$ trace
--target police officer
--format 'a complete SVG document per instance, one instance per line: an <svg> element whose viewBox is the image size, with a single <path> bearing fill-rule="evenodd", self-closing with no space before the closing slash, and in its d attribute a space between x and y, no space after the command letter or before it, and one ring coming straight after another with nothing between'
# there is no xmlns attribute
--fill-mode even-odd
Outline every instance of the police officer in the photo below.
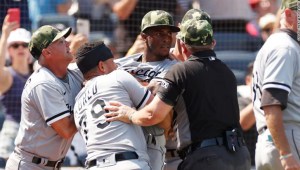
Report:
<svg viewBox="0 0 300 170"><path fill-rule="evenodd" d="M235 76L227 66L217 58L213 50L215 44L212 27L206 20L191 19L181 24L181 30L178 37L181 41L181 47L183 54L186 59L183 63L179 63L173 66L166 75L163 80L157 94L151 103L144 108L138 111L114 101L110 102L110 106L105 107L111 112L106 114L107 121L112 121L119 120L139 125L149 125L156 124L163 120L170 110L174 108L177 113L177 122L178 130L177 134L178 144L178 149L183 160L178 169L187 169L191 170L206 169L210 170L221 169L236 169L243 170L250 169L250 155L242 137L241 130L239 123L239 111L238 107Z"/></svg>

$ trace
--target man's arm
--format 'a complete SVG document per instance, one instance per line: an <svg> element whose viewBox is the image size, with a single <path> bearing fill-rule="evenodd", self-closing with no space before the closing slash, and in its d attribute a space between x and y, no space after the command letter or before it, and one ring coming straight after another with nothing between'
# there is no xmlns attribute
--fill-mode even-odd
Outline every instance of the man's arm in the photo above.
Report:
<svg viewBox="0 0 300 170"><path fill-rule="evenodd" d="M120 20L126 20L130 15L134 9L138 1L139 0L119 0L119 1L113 4L112 7L113 12L117 15Z"/></svg>
<svg viewBox="0 0 300 170"><path fill-rule="evenodd" d="M2 93L2 94L8 90L12 84L12 77L8 70L5 67L5 63L6 59L5 57L7 50L7 40L10 34L10 32L19 27L19 24L16 22L8 22L8 20L9 16L7 15L4 20L2 28L2 32L0 40L0 93Z"/></svg>
<svg viewBox="0 0 300 170"><path fill-rule="evenodd" d="M52 128L62 137L68 139L74 136L77 131L77 129L74 120L73 115L70 115L70 116L63 118L51 124Z"/></svg>
<svg viewBox="0 0 300 170"><path fill-rule="evenodd" d="M168 114L169 114L173 107L165 103L157 96L155 96L151 103L142 109L138 111L136 111L128 106L122 104L118 102L109 102L110 106L105 106L105 109L110 111L111 112L104 115L107 117L107 122L115 121L119 120L127 123L131 123L142 126L151 126L159 123L165 119L167 115Z"/></svg>
<svg viewBox="0 0 300 170"><path fill-rule="evenodd" d="M256 122L253 110L253 104L251 103L249 104L245 107L245 108L240 111L240 122L241 126L244 131L249 130L255 123Z"/></svg>
<svg viewBox="0 0 300 170"><path fill-rule="evenodd" d="M290 154L292 152L291 151L286 135L284 131L283 123L281 106L279 105L271 105L269 106L264 106L263 109L265 113L267 125L268 129L269 129L273 139L275 145L279 152L281 156ZM300 168L299 164L296 160L293 155L288 157L280 160L284 168L287 169L294 167L296 167Z"/></svg>

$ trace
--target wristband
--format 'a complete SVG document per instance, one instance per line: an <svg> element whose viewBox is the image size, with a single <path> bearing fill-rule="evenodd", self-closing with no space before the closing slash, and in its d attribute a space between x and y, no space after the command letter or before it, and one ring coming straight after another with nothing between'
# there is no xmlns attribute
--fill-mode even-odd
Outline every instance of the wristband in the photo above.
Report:
<svg viewBox="0 0 300 170"><path fill-rule="evenodd" d="M281 160L286 159L294 155L291 153L287 153L289 154L282 155L278 158Z"/></svg>
<svg viewBox="0 0 300 170"><path fill-rule="evenodd" d="M132 112L128 118L131 124L133 124L132 119L133 115L135 112L136 111Z"/></svg>

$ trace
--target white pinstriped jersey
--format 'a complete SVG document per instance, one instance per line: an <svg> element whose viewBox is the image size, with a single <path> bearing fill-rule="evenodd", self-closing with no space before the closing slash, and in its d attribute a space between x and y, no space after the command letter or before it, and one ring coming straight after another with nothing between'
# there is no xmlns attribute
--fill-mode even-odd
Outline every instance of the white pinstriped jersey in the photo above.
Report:
<svg viewBox="0 0 300 170"><path fill-rule="evenodd" d="M58 160L64 158L70 146L72 139L65 139L59 136L55 130L51 126L51 124L73 113L73 108L75 101L75 97L80 90L83 77L80 71L77 67L68 70L67 79L69 81L63 81L56 77L51 71L46 68L42 67L30 76L25 85L22 95L22 111L20 127L15 143L18 148L24 151L29 152L38 156L47 158L50 160Z"/></svg>
<svg viewBox="0 0 300 170"><path fill-rule="evenodd" d="M175 60L171 60L167 58L165 60L153 62L149 62L143 63L139 61L138 60L142 57L143 53L139 53L134 55L115 60L116 64L118 65L118 69L121 69L126 71L133 75L136 79L144 81L149 82L152 80L158 81L160 82L164 77L167 72L170 68L172 66L178 62ZM144 131L145 129L147 134L148 133L155 135L159 135L163 134L163 129L160 128L156 126L152 126L148 127L143 127Z"/></svg>
<svg viewBox="0 0 300 170"><path fill-rule="evenodd" d="M284 90L289 93L288 97L287 108L283 110L283 120L284 124L296 122L299 123L300 119L300 53L300 49L299 44L288 35L283 32L279 32L281 33L276 33L269 37L261 49L258 53L254 63L253 74L253 86L252 84L253 93L254 113L255 113L257 129L260 130L264 126L266 126L266 122L263 110L259 107L261 107L261 98L263 90L269 88L274 88Z"/></svg>
<svg viewBox="0 0 300 170"><path fill-rule="evenodd" d="M88 161L117 152L126 151L135 151L139 156L141 158L149 161L149 158L146 152L146 142L143 137L143 133L140 126L125 123L120 121L116 121L108 123L103 115L106 112L102 109L108 101L118 101L128 106L139 108L144 106L148 100L151 94L148 90L139 84L136 79L126 72L122 70L115 70L109 74L96 77L88 81L83 89L81 90L76 98L76 103L74 109L74 113L75 123L80 133L85 141L88 155L87 158Z"/></svg>

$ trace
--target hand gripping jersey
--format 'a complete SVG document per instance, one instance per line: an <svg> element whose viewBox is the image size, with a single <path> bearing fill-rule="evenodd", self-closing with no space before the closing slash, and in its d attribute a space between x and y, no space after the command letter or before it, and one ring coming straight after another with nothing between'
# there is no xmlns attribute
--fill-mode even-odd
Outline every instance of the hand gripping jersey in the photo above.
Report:
<svg viewBox="0 0 300 170"><path fill-rule="evenodd" d="M125 151L135 151L139 156L141 158L149 161L149 158L146 152L146 143L140 126L125 123L120 121L116 121L108 123L103 115L106 112L102 109L107 103L109 101L118 101L128 106L139 108L144 106L148 100L151 94L147 89L142 86L128 73L122 70L115 70L109 74L98 76L88 81L85 86L80 92L76 98L76 102L74 110L74 116L76 125L78 129L85 141L87 149L87 161L95 159L99 157L110 155L110 154Z"/></svg>

